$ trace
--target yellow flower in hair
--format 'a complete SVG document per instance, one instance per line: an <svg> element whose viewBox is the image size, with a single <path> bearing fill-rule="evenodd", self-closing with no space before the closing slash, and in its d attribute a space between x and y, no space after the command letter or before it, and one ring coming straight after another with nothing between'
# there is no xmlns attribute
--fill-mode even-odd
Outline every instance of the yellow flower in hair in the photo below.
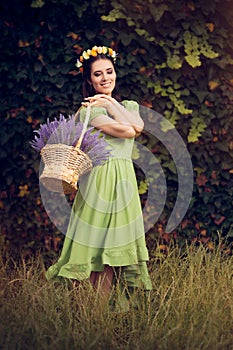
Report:
<svg viewBox="0 0 233 350"><path fill-rule="evenodd" d="M94 57L96 57L98 54L96 50L92 49L91 51L91 55Z"/></svg>
<svg viewBox="0 0 233 350"><path fill-rule="evenodd" d="M87 53L90 57L92 50L88 49L87 52Z"/></svg>
<svg viewBox="0 0 233 350"><path fill-rule="evenodd" d="M109 48L109 54L111 57L113 53L113 49L111 48Z"/></svg>
<svg viewBox="0 0 233 350"><path fill-rule="evenodd" d="M79 62L83 62L84 59L83 56L80 56L79 60L81 61Z"/></svg>
<svg viewBox="0 0 233 350"><path fill-rule="evenodd" d="M97 51L97 47L96 44L93 48L92 46L92 50Z"/></svg>

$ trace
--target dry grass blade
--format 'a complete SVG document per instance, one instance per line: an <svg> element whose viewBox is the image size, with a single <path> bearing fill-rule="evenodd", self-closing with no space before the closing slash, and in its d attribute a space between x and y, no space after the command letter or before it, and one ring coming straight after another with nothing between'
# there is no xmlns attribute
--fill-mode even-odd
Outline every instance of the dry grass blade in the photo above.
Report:
<svg viewBox="0 0 233 350"><path fill-rule="evenodd" d="M126 350L135 349L214 350L229 350L233 348L233 308L232 257L223 258L219 251L209 254L202 248L195 250L187 249L186 255L181 257L178 250L171 251L167 258L160 264L150 263L150 272L153 283L153 290L149 293L135 291L130 300L130 307L127 312L123 312L104 302L92 289L88 282L80 283L75 283L65 280L59 282L47 282L44 277L45 269L41 258L28 260L23 257L20 263L13 262L9 259L1 263L1 302L0 315L2 321L0 325L0 349L23 350L36 349L40 350L89 349L122 349Z"/></svg>

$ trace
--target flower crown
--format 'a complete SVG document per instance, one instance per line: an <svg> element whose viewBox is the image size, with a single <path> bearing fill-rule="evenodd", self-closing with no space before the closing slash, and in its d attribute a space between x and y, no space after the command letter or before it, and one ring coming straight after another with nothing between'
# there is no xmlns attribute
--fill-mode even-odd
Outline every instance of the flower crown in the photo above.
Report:
<svg viewBox="0 0 233 350"><path fill-rule="evenodd" d="M99 54L103 54L113 59L114 63L116 62L117 53L111 48L104 46L95 46L91 48L93 49L89 49L85 51L83 51L82 55L77 60L76 67L80 69L81 72L83 69L83 61L86 60L90 59L91 55L92 57L96 57Z"/></svg>

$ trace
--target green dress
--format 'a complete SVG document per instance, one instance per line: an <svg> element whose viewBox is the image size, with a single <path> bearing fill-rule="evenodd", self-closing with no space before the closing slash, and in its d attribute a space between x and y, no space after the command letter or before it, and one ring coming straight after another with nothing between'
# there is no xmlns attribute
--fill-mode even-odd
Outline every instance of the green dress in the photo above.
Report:
<svg viewBox="0 0 233 350"><path fill-rule="evenodd" d="M83 176L79 182L79 189L75 198L67 232L60 257L56 263L50 267L46 273L46 279L62 277L79 280L88 279L92 271L104 271L104 265L121 268L128 287L140 287L147 290L151 290L151 282L148 272L146 263L148 259L141 206L134 169L131 157L134 139L128 139L118 138L106 135L106 140L111 150L111 156L103 165L95 166L88 174ZM90 121L97 116L107 114L106 108L98 107L92 107ZM123 106L131 111L139 109L138 103L131 101L122 101ZM85 109L81 109L79 120L83 121L85 116Z"/></svg>

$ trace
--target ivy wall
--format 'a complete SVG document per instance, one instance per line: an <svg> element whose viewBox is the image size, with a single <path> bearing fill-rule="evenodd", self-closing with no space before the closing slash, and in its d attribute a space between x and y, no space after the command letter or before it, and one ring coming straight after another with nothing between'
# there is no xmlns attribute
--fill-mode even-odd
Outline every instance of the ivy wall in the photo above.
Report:
<svg viewBox="0 0 233 350"><path fill-rule="evenodd" d="M0 116L1 120L0 137L1 180L0 199L1 221L1 246L16 251L21 247L35 251L41 250L50 255L58 250L63 237L49 219L41 202L38 181L39 156L30 148L29 143L40 123L61 113L70 114L76 111L82 100L82 77L75 67L76 60L81 51L94 45L112 45L119 53L117 65L119 90L123 98L134 99L144 106L160 113L174 125L187 145L192 160L194 172L194 188L192 200L186 215L177 229L169 235L164 230L176 199L177 189L177 172L169 153L157 139L146 133L140 137L140 142L154 152L165 172L168 189L166 204L163 213L147 236L149 248L153 252L157 238L162 243L168 243L171 237L178 237L182 242L186 239L201 241L211 246L211 240L219 233L231 235L233 211L232 199L233 185L233 140L232 135L233 115L233 6L229 0L198 1L148 0L124 1L36 0L12 1L0 5L1 47L0 83L1 95ZM143 204L147 197L147 184L140 171L136 168L139 184L139 189ZM152 216L156 208L151 207L149 212Z"/></svg>

